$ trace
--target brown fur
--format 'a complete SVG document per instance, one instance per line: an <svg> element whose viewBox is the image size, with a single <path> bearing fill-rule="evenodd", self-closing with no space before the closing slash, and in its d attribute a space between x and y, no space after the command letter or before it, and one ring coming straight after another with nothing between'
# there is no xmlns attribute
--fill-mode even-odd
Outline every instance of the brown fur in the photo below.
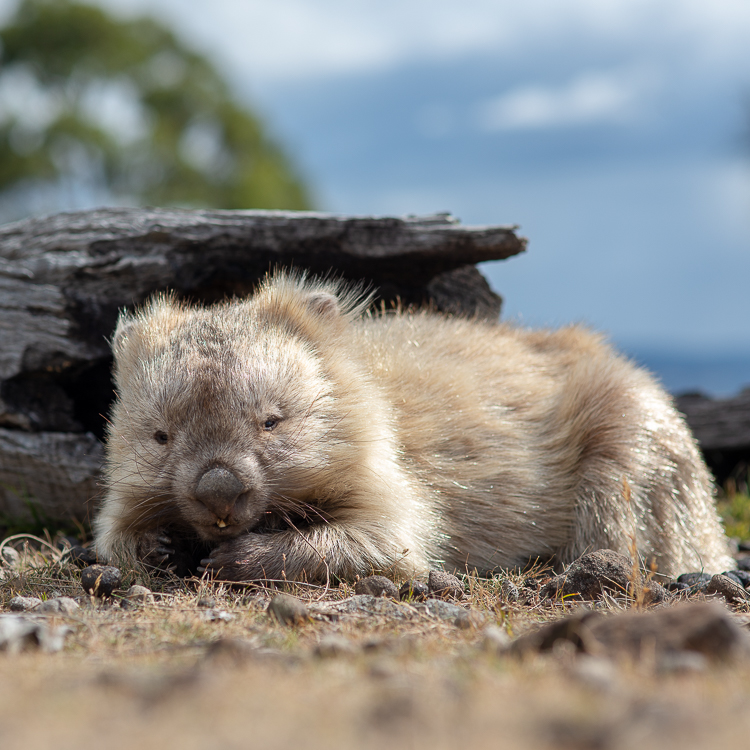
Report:
<svg viewBox="0 0 750 750"><path fill-rule="evenodd" d="M143 556L156 535L184 526L214 548L204 566L228 580L350 578L379 571L410 575L436 565L484 573L541 558L566 563L597 547L627 552L634 534L640 555L667 575L701 569L717 573L733 563L712 502L712 482L685 423L652 377L612 351L599 337L575 326L556 331L533 331L422 312L362 315L365 304L340 285L277 274L252 297L208 308L188 307L161 295L135 316L122 315L113 341L117 393L108 440L108 494L95 524L97 549L106 556L124 552ZM241 493L228 511L214 511L196 499L198 481L211 467L223 467L242 484ZM623 496L623 478L633 491L629 507Z"/></svg>

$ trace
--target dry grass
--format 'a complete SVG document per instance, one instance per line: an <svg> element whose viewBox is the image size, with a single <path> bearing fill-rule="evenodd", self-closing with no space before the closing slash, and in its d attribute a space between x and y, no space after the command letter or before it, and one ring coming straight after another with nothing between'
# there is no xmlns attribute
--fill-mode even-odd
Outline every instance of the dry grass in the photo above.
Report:
<svg viewBox="0 0 750 750"><path fill-rule="evenodd" d="M542 601L525 576L509 575L489 580L467 578L468 602L485 620L465 629L426 616L405 621L364 615L336 619L320 616L295 628L279 625L264 612L272 592L261 589L238 591L208 582L155 579L130 571L126 583L146 583L156 592L156 603L132 608L83 596L75 616L50 618L73 629L62 652L51 655L33 652L0 655L0 748L72 748L103 743L108 748L287 748L291 747L498 748L708 748L742 742L750 726L750 664L711 668L706 671L662 674L654 663L613 663L576 658L566 649L518 663L485 647L484 624L494 624L515 636L574 609L573 603ZM17 539L11 543L21 554L21 567L0 583L0 610L5 611L12 596L82 596L77 569L65 561L52 540ZM297 587L293 592L314 606L350 597L352 589L345 585L332 590ZM321 656L317 645L333 636L344 638L353 648L329 657ZM608 608L630 607L631 601L610 598L599 605ZM201 606L209 597L216 601L213 607Z"/></svg>

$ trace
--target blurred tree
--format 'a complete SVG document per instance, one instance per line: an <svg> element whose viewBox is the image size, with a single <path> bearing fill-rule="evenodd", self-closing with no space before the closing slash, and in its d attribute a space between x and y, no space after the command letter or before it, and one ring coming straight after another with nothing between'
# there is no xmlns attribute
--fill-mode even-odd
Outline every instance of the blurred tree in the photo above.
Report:
<svg viewBox="0 0 750 750"><path fill-rule="evenodd" d="M28 196L49 189L87 193L89 202L109 201L232 208L308 208L309 201L304 188L279 148L265 134L258 120L231 97L228 87L208 60L185 47L170 31L151 19L117 20L95 7L67 0L22 0L8 23L0 31L0 193Z"/></svg>

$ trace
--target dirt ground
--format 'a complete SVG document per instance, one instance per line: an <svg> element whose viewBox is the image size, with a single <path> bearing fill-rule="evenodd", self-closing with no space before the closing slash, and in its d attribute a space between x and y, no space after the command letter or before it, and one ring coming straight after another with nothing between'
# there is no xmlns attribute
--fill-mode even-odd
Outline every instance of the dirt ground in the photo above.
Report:
<svg viewBox="0 0 750 750"><path fill-rule="evenodd" d="M70 615L44 615L49 628L70 627L63 650L46 654L37 649L0 653L0 746L3 750L94 747L151 749L278 748L566 748L588 750L744 747L750 730L750 663L711 664L703 660L666 665L644 655L636 661L576 655L566 647L522 660L504 654L486 628L515 637L575 608L560 602L513 604L503 600L500 581L469 581L469 595L462 605L475 613L468 623L422 615L403 619L374 613L334 617L315 614L316 609L352 596L351 588L295 591L310 607L314 618L294 626L279 624L265 612L273 591L237 592L198 582L163 587L155 602L126 608L115 598L106 602L83 595L75 568L48 560L8 575L0 584L0 612L7 613L12 595L74 596L81 606ZM629 603L611 601L605 606L616 609Z"/></svg>

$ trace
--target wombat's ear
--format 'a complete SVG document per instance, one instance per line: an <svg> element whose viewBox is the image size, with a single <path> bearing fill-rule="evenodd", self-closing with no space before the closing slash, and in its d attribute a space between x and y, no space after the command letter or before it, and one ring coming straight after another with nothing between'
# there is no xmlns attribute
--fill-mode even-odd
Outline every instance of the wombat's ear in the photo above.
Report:
<svg viewBox="0 0 750 750"><path fill-rule="evenodd" d="M339 317L341 311L339 306L339 302L336 296L328 292L318 290L310 293L306 301L311 312L322 317L331 319Z"/></svg>
<svg viewBox="0 0 750 750"><path fill-rule="evenodd" d="M136 320L129 312L121 311L115 330L110 340L110 345L112 350L115 354L123 348L129 336L134 330L137 324Z"/></svg>

